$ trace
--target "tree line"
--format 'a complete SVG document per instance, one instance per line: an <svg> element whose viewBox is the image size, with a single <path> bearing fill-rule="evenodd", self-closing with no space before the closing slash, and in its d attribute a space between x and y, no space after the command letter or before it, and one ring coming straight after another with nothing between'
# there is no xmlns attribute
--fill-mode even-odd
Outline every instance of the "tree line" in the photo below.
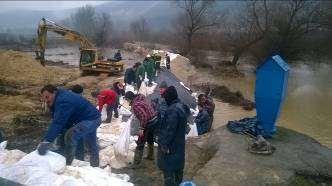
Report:
<svg viewBox="0 0 332 186"><path fill-rule="evenodd" d="M328 1L306 1L302 0L282 1L252 0L254 1L239 1L236 7L226 8L221 9L218 5L218 1L212 0L179 0L170 2L176 5L181 11L172 21L171 26L159 30L152 28L147 18L143 17L139 17L128 25L128 28L124 30L119 30L108 13L96 13L94 7L90 6L85 6L80 8L68 19L63 21L73 26L78 31L86 35L95 42L97 46L114 46L129 41L137 41L166 44L178 49L178 51L187 56L193 55L200 50L211 50L220 52L233 57L230 62L233 65L237 65L241 57L248 56L255 61L260 61L272 53L278 53L288 59L298 59L306 55L318 57L329 56L332 46L331 42L332 34L331 14L332 3Z"/></svg>

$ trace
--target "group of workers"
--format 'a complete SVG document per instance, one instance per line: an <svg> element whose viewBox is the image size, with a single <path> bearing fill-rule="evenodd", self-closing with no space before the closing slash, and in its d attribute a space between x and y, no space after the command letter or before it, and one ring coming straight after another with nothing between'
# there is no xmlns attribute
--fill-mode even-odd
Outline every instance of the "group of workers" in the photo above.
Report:
<svg viewBox="0 0 332 186"><path fill-rule="evenodd" d="M46 102L52 116L52 121L46 134L38 146L37 149L40 155L45 155L47 151L51 149L51 143L57 138L63 148L58 152L66 156L66 164L70 165L75 157L84 161L84 143L89 148L90 162L90 166L99 167L99 152L97 142L96 131L101 123L101 113L102 109L106 104L107 116L106 122L110 123L113 115L115 118L119 117L118 110L120 97L124 96L125 100L128 101L134 116L139 122L139 127L137 145L135 151L134 160L130 168L136 169L140 167L143 156L144 149L146 142L148 145L147 159L154 160L154 142L158 143L157 160L157 165L162 170L164 177L164 185L179 185L182 181L185 158L185 136L187 128L187 124L190 111L189 107L178 98L177 89L173 86L169 86L164 81L159 84L159 93L156 99L129 91L125 92L125 86L120 82L115 82L111 88L92 92L91 94L97 101L97 107L82 96L83 88L77 85L68 90L56 87L52 85L47 85L41 89L42 100ZM199 112L195 120L197 127L198 133L202 134L211 130L213 118L214 104L205 94L200 94L198 100ZM125 84L137 85L138 90L143 78L138 69L143 67L145 72L155 71L155 68L150 69L149 65L156 62L148 56L141 65L135 64L133 68L127 69L125 76ZM151 74L147 77L154 78Z"/></svg>
<svg viewBox="0 0 332 186"><path fill-rule="evenodd" d="M133 67L127 69L125 72L124 83L132 85L136 85L139 90L140 87L142 82L145 78L146 75L148 80L149 78L149 82L148 85L150 86L155 79L157 75L160 71L161 70L160 63L161 57L157 55L153 54L154 55L147 55L143 61L143 63L138 62L133 65ZM170 69L170 58L167 52L165 57L166 63L166 67L169 71Z"/></svg>

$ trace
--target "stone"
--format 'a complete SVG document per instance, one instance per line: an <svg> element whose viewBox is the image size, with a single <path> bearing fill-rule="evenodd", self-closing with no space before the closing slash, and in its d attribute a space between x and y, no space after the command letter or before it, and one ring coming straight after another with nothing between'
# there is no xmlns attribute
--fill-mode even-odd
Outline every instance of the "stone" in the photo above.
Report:
<svg viewBox="0 0 332 186"><path fill-rule="evenodd" d="M278 127L277 134L269 141L276 147L276 151L271 155L266 156L253 154L247 151L248 143L246 136L230 133L227 128L223 126L206 135L204 135L198 139L193 139L187 142L186 149L186 160L185 177L189 179L194 179L195 184L202 185L265 185L269 184L274 185L290 185L297 175L302 175L310 177L315 177L332 178L332 150L320 144L312 138L289 129Z"/></svg>

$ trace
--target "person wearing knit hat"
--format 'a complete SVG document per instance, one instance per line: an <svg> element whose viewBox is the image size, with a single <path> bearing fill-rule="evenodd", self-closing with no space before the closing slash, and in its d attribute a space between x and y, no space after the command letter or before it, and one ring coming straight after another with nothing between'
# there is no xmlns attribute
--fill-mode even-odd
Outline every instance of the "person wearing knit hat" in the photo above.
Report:
<svg viewBox="0 0 332 186"><path fill-rule="evenodd" d="M161 124L157 133L158 153L157 164L160 170L162 170L164 177L164 185L178 185L182 182L184 165L185 163L185 138L187 119L190 113L189 107L179 101L177 92L174 86L169 86L165 92L164 95L167 105L165 116Z"/></svg>
<svg viewBox="0 0 332 186"><path fill-rule="evenodd" d="M167 104L167 105L171 105L173 101L178 99L178 96L176 88L173 86L169 86L171 87L168 87L164 93L164 97Z"/></svg>
<svg viewBox="0 0 332 186"><path fill-rule="evenodd" d="M164 81L162 81L159 85L159 94L153 94L154 98L151 98L151 102L154 109L157 111L159 119L162 121L165 115L166 109L167 109L167 105L165 100L164 98L164 94L168 87L167 83Z"/></svg>
<svg viewBox="0 0 332 186"><path fill-rule="evenodd" d="M162 81L159 85L159 92L161 96L162 98L164 93L168 87L167 83L164 81Z"/></svg>
<svg viewBox="0 0 332 186"><path fill-rule="evenodd" d="M83 87L81 85L77 84L73 85L70 89L71 91L78 94L82 94L83 92Z"/></svg>

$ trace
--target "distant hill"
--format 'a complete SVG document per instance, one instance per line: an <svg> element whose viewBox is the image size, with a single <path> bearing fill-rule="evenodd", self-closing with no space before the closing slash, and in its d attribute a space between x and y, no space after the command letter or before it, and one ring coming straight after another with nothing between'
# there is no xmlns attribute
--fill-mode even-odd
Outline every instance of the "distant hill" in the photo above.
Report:
<svg viewBox="0 0 332 186"><path fill-rule="evenodd" d="M151 27L158 30L163 29L170 26L171 21L176 17L180 10L176 5L174 1L110 1L100 5L95 6L97 13L110 13L113 21L118 28L128 28L127 26L133 21L141 17L145 17ZM38 22L42 17L45 17L58 22L67 18L78 9L76 8L71 9L54 11L20 10L13 10L4 12L0 12L0 33L5 32L9 29L18 33L25 32L25 34L32 31L35 32ZM223 8L232 6L236 8L237 1L218 1L216 6L221 12Z"/></svg>

